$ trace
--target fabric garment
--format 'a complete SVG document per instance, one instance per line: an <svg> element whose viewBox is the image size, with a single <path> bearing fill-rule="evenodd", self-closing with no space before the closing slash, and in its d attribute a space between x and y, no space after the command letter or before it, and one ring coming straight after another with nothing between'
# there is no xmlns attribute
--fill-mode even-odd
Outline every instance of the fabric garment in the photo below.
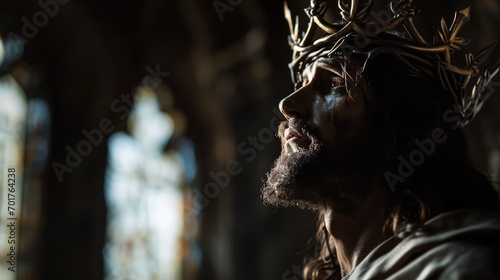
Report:
<svg viewBox="0 0 500 280"><path fill-rule="evenodd" d="M500 280L500 213L477 209L462 209L441 214L426 222L422 230L417 231L402 240L393 237L387 240L376 248L354 269L350 275L345 276L342 280L388 279L399 280L448 279L452 280L459 279L489 279Z"/></svg>

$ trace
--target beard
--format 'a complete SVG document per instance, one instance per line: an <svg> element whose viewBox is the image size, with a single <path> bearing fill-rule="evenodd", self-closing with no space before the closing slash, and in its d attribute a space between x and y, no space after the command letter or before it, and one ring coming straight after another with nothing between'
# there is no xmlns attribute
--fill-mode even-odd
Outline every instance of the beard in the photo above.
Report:
<svg viewBox="0 0 500 280"><path fill-rule="evenodd" d="M278 135L282 142L282 152L264 179L264 185L261 189L261 196L265 204L277 207L296 207L304 209L319 210L326 205L333 206L336 211L349 211L353 203L366 196L367 192L367 186L371 185L373 177L368 175L375 173L381 162L380 152L370 141L364 145L359 143L341 144L335 148L327 148L318 137L318 131L306 125L303 121L292 119L290 121L281 123L279 128ZM292 150L287 149L284 134L285 128L291 128L300 138Z"/></svg>
<svg viewBox="0 0 500 280"><path fill-rule="evenodd" d="M316 135L315 130L305 124L301 121L290 121L281 123L279 129L278 134L282 142L282 150L281 154L267 174L264 180L264 185L261 190L261 196L265 204L277 207L288 207L293 206L305 209L317 210L318 202L318 197L319 191L316 182L321 179L327 164L323 159L325 154L322 144ZM285 146L284 129L291 128L300 133L302 139L301 142L306 144L300 146L294 151L288 151Z"/></svg>

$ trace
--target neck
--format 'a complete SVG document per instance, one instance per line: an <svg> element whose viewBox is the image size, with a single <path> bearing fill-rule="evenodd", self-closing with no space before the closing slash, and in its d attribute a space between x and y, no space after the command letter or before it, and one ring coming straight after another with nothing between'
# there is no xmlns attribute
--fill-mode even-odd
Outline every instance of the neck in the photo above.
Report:
<svg viewBox="0 0 500 280"><path fill-rule="evenodd" d="M384 232L384 225L386 217L385 209L389 198L389 191L381 184L374 184L369 187L363 198L349 201L348 210L337 211L333 205L326 206L324 210L324 216L327 229L333 240L339 263L341 267L343 276L350 273L372 250L386 239Z"/></svg>

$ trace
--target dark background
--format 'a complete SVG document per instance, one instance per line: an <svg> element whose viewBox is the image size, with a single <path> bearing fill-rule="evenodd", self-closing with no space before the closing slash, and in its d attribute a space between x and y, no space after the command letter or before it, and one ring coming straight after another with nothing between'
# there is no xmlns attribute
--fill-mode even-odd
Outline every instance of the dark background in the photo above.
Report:
<svg viewBox="0 0 500 280"><path fill-rule="evenodd" d="M123 93L129 93L146 74L145 67L160 65L161 70L171 74L163 81L175 94L175 107L187 116L187 129L184 135L194 140L199 169L199 186L208 181L208 172L224 170L227 161L235 159L241 164L242 170L203 211L199 240L203 251L203 258L198 275L200 279L292 279L292 274L285 274L300 265L308 239L314 232L314 214L292 209L275 209L264 206L260 199L261 179L279 153L277 138L257 153L255 159L247 162L248 156L237 152L237 146L267 127L279 100L292 91L287 64L291 55L287 41L288 28L283 18L283 1L244 0L222 14L222 21L211 0L133 0L123 1L73 0L60 6L59 12L26 43L23 59L32 75L29 83L25 85L28 98L42 98L49 103L52 122L48 163L43 174L43 184L36 197L41 205L39 211L30 214L40 220L39 227L21 230L21 239L29 237L30 248L19 253L24 267L19 279L103 279L102 248L105 241L106 208L103 191L108 149L104 143L100 145L71 173L60 183L49 164L54 161L64 162L66 145L74 146L82 139L81 130L96 128L102 118L109 118L123 131L126 124L109 110L111 103ZM478 164L489 164L496 180L500 180L500 114L498 109L500 98L498 91L485 106L475 122L467 128ZM496 0L475 1L471 22L464 30L465 36L474 39L469 48L475 51L500 37L500 3ZM0 32L3 37L10 32L22 34L23 17L30 19L40 8L36 1L19 0L11 1L2 0L0 7ZM439 12L451 15L453 11L466 7L466 1L443 1L416 1L426 21L419 23L432 31L432 22L437 22ZM302 6L293 0L292 7ZM493 58L500 58L498 50Z"/></svg>

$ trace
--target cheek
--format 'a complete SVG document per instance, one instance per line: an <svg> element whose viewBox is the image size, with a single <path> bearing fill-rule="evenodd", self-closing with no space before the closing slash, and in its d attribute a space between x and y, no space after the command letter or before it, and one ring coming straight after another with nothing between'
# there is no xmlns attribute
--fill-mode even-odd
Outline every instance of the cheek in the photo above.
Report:
<svg viewBox="0 0 500 280"><path fill-rule="evenodd" d="M337 107L337 117L334 123L341 127L347 129L354 126L355 127L360 125L364 122L366 115L366 111L367 109L364 100L360 94L356 94L352 98L347 95Z"/></svg>
<svg viewBox="0 0 500 280"><path fill-rule="evenodd" d="M354 143L365 140L368 140L369 136L370 127L369 122L370 124L368 109L364 99L361 95L356 97L353 97L354 101L348 97L347 101L348 106L342 106L339 110L338 117L335 123L338 127L338 131L342 129L343 133L343 137L345 141Z"/></svg>
<svg viewBox="0 0 500 280"><path fill-rule="evenodd" d="M335 123L338 117L339 109L346 106L344 97L338 94L329 94L331 95L322 96L317 98L316 102L314 102L313 115L313 120L315 124L319 131L319 136L321 141L325 144L330 143L334 140L338 130L337 126Z"/></svg>
<svg viewBox="0 0 500 280"><path fill-rule="evenodd" d="M353 144L365 138L368 131L368 119L367 108L363 98L360 94L354 94L352 98L347 95L339 96L332 98L329 104L328 114L325 114L325 119L328 118L329 128L324 135L330 143L349 143Z"/></svg>

